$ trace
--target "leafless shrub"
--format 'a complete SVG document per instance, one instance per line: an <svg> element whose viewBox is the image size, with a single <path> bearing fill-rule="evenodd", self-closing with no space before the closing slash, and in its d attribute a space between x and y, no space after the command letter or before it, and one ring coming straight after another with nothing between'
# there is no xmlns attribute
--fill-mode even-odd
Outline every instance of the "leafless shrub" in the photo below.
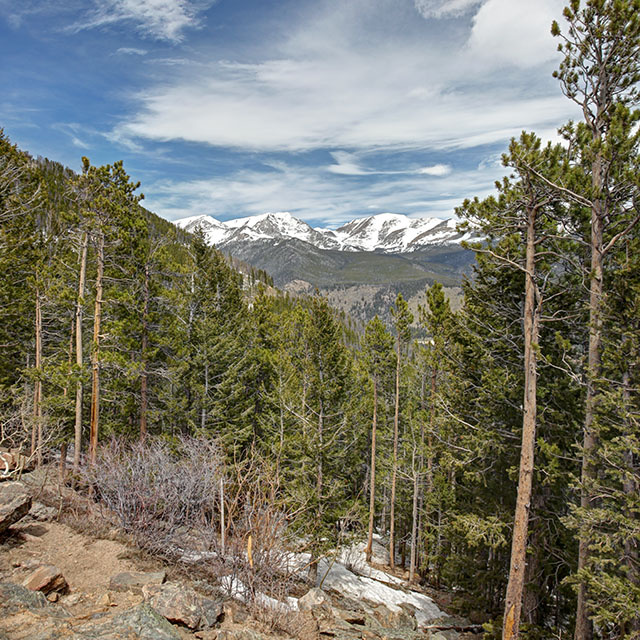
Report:
<svg viewBox="0 0 640 640"><path fill-rule="evenodd" d="M130 443L114 440L102 448L96 464L87 470L87 482L93 486L96 497L119 526L146 550L176 562L191 563L229 594L242 599L256 617L274 628L281 626L282 618L289 613L285 598L296 578L288 569L286 543L288 516L279 503L280 489L276 474L256 455L241 463L225 466L222 452L213 440L200 438L182 438L176 442L150 438L145 442Z"/></svg>
<svg viewBox="0 0 640 640"><path fill-rule="evenodd" d="M139 545L151 552L167 556L176 555L196 530L208 531L214 522L216 490L222 469L218 449L213 441L205 439L182 438L176 443L156 439L145 442L127 443L115 439L102 447L96 464L86 470L86 479L96 490L98 499L113 513L119 526L133 537Z"/></svg>

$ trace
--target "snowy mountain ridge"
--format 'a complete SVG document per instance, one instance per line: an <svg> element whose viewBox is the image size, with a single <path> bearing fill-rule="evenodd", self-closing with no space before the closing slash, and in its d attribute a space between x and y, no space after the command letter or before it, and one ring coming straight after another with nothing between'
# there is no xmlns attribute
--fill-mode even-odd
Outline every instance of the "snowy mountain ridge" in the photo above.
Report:
<svg viewBox="0 0 640 640"><path fill-rule="evenodd" d="M279 242L289 240L300 240L317 248L352 252L375 251L386 253L406 253L432 246L457 245L473 236L468 233L463 234L456 231L456 222L451 219L445 220L437 218L411 218L402 214L386 213L355 219L336 229L314 228L286 212L276 212L235 219L223 222L207 215L194 216L175 221L176 225L188 231L201 228L208 242L220 248L230 244L265 240Z"/></svg>

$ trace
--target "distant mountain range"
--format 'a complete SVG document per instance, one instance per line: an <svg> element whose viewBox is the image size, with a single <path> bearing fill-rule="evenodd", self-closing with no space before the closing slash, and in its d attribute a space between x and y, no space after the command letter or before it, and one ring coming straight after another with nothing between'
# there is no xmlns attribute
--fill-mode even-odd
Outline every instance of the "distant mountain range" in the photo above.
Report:
<svg viewBox="0 0 640 640"><path fill-rule="evenodd" d="M403 293L416 313L418 303L424 303L424 291L436 280L446 286L455 305L463 275L469 272L474 259L473 253L461 246L462 240L474 240L474 234L457 232L455 221L435 218L411 218L401 214L385 213L356 219L336 229L315 228L287 213L267 213L223 222L203 214L175 221L176 225L188 231L202 230L208 242L224 252L270 273L276 286L295 294L312 293L315 288L327 296L333 305L346 311L359 320L366 321L376 314L388 319L388 311L398 292Z"/></svg>
<svg viewBox="0 0 640 640"><path fill-rule="evenodd" d="M211 216L201 215L176 221L177 225L189 231L201 227L209 242L222 249L226 246L240 242L299 240L307 243L319 249L358 252L408 253L432 246L457 245L471 237L469 233L463 234L456 231L456 221L436 218L410 218L403 214L385 213L353 220L336 229L314 228L286 212L270 213L221 222Z"/></svg>

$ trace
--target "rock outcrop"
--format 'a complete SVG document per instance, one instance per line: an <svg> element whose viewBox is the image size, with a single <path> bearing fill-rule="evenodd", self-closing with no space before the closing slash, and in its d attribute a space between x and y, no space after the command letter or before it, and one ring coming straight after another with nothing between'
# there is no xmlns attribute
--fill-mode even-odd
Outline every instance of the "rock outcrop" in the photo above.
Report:
<svg viewBox="0 0 640 640"><path fill-rule="evenodd" d="M43 565L26 578L22 585L32 591L38 591L47 594L54 592L63 593L67 591L68 585L66 580L62 573L57 567L50 565Z"/></svg>
<svg viewBox="0 0 640 640"><path fill-rule="evenodd" d="M216 624L223 611L222 604L213 600L199 595L191 587L175 582L158 585L145 585L142 589L142 593L145 599L152 608L171 622L183 625L193 630L200 630L209 628Z"/></svg>
<svg viewBox="0 0 640 640"><path fill-rule="evenodd" d="M116 575L111 578L109 586L111 590L120 592L129 591L136 593L142 593L143 588L146 586L163 584L166 579L166 571L158 572L124 572Z"/></svg>
<svg viewBox="0 0 640 640"><path fill-rule="evenodd" d="M0 535L4 532L11 526L28 514L32 504L32 499L27 489L23 484L16 482L0 483Z"/></svg>

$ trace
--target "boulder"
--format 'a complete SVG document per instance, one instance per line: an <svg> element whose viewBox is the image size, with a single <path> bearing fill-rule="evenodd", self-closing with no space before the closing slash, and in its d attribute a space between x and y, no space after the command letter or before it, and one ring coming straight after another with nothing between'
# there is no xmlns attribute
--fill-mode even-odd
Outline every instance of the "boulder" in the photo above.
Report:
<svg viewBox="0 0 640 640"><path fill-rule="evenodd" d="M234 600L228 600L223 603L224 623L229 624L245 623L249 617L249 614L245 606Z"/></svg>
<svg viewBox="0 0 640 640"><path fill-rule="evenodd" d="M310 610L319 607L324 606L331 607L331 600L327 594L319 588L314 587L298 600L298 607L300 611Z"/></svg>
<svg viewBox="0 0 640 640"><path fill-rule="evenodd" d="M384 605L378 605L373 610L373 616L381 626L387 629L392 629L405 628L411 630L415 630L417 625L415 617L403 608L396 608L392 609Z"/></svg>
<svg viewBox="0 0 640 640"><path fill-rule="evenodd" d="M114 591L124 592L129 591L136 593L141 593L144 586L151 585L159 585L165 582L166 576L166 571L158 572L126 572L115 575L111 578L109 588Z"/></svg>
<svg viewBox="0 0 640 640"><path fill-rule="evenodd" d="M33 463L26 457L21 454L18 449L8 449L4 447L0 447L0 478L7 478L26 470L33 468Z"/></svg>
<svg viewBox="0 0 640 640"><path fill-rule="evenodd" d="M217 640L264 640L263 636L257 632L249 629L223 629L218 632L217 636Z"/></svg>
<svg viewBox="0 0 640 640"><path fill-rule="evenodd" d="M431 635L431 640L456 640L460 637L459 633L451 630L443 631L442 630L435 633Z"/></svg>
<svg viewBox="0 0 640 640"><path fill-rule="evenodd" d="M222 604L199 595L192 588L182 584L170 582L172 583L145 585L142 589L143 596L150 606L161 615L171 622L183 625L193 630L200 630L212 627L217 621L222 612Z"/></svg>
<svg viewBox="0 0 640 640"><path fill-rule="evenodd" d="M31 508L29 512L29 516L36 520L41 521L50 521L55 519L57 515L57 510L53 507L49 507L39 502L33 502Z"/></svg>
<svg viewBox="0 0 640 640"><path fill-rule="evenodd" d="M30 591L26 587L11 583L5 582L0 584L0 610L7 614L7 610L12 611L22 608L39 610L51 607L43 593Z"/></svg>
<svg viewBox="0 0 640 640"><path fill-rule="evenodd" d="M18 482L0 483L0 533L2 533L9 527L27 515L31 507L32 499L24 485Z"/></svg>
<svg viewBox="0 0 640 640"><path fill-rule="evenodd" d="M125 638L129 640L180 640L181 636L163 616L159 615L152 607L144 603L117 615L108 615L96 620L74 628L73 640L121 640Z"/></svg>
<svg viewBox="0 0 640 640"><path fill-rule="evenodd" d="M66 579L58 568L52 565L42 565L24 580L23 586L32 591L38 591L47 594L54 592L64 593L68 589L68 585Z"/></svg>

